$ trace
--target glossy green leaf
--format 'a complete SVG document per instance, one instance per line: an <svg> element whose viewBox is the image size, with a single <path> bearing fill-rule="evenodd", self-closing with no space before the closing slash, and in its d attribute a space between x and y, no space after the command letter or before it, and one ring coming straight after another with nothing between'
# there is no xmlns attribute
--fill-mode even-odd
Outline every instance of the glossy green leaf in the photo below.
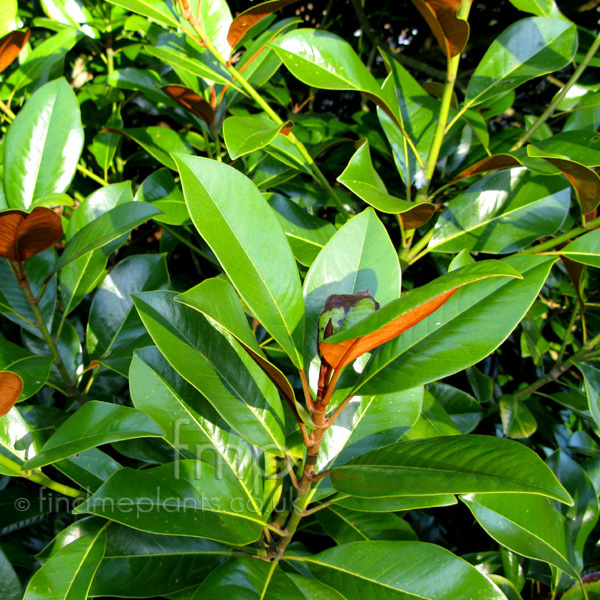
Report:
<svg viewBox="0 0 600 600"><path fill-rule="evenodd" d="M121 356L125 350L129 354L146 332L134 308L131 293L163 289L170 287L165 255L153 254L132 256L124 259L106 276L94 297L90 311L87 330L87 346L91 359L107 358L117 353Z"/></svg>
<svg viewBox="0 0 600 600"><path fill-rule="evenodd" d="M316 580L300 575L292 575L284 572L277 562L266 562L247 557L237 557L228 561L210 574L202 584L191 600L219 600L226 596L232 599L257 600L340 600L343 598L335 590L323 585Z"/></svg>
<svg viewBox="0 0 600 600"><path fill-rule="evenodd" d="M176 170L175 163L171 157L171 153L193 154L191 147L178 132L166 127L155 127L126 129L110 128L105 130L110 133L116 133L132 140L138 144L160 163L171 169Z"/></svg>
<svg viewBox="0 0 600 600"><path fill-rule="evenodd" d="M80 486L92 493L96 491L110 476L121 468L121 465L107 454L96 448L92 448L60 461L56 462L53 466Z"/></svg>
<svg viewBox="0 0 600 600"><path fill-rule="evenodd" d="M126 241L127 233L119 238L97 250L86 254L62 269L60 273L60 289L64 312L68 314L77 307L86 295L96 288L104 276L108 256ZM74 210L70 218L66 233L67 242L81 229L115 206L133 201L130 182L123 182L101 188L92 194Z"/></svg>
<svg viewBox="0 0 600 600"><path fill-rule="evenodd" d="M124 468L116 473L90 498L75 509L75 513L90 513L105 517L122 524L153 533L207 538L226 543L241 545L252 543L258 539L265 525L260 515L243 501L244 492L239 481L225 471L221 473L206 463L193 460L182 460L177 462L143 470Z"/></svg>
<svg viewBox="0 0 600 600"><path fill-rule="evenodd" d="M401 442L373 450L333 470L330 477L333 485L338 491L360 497L382 497L386 496L510 492L535 494L552 498L568 504L573 503L569 495L550 470L533 451L516 442L490 436L469 435L444 437Z"/></svg>
<svg viewBox="0 0 600 600"><path fill-rule="evenodd" d="M397 107L391 94L380 87L374 77L361 61L348 42L333 34L312 29L302 29L285 34L268 44L275 51L292 74L302 82L320 89L356 91L365 94L393 118L397 120Z"/></svg>
<svg viewBox="0 0 600 600"><path fill-rule="evenodd" d="M176 28L179 27L179 20L172 1L170 0L165 1L161 0L109 0L111 4L124 8L138 14L148 17L165 25Z"/></svg>
<svg viewBox="0 0 600 600"><path fill-rule="evenodd" d="M600 268L600 230L596 229L579 237L574 241L570 243L560 250L561 254L574 261L595 267Z"/></svg>
<svg viewBox="0 0 600 600"><path fill-rule="evenodd" d="M583 130L571 131L567 130L556 134L545 140L536 142L534 146L540 152L562 156L568 159L586 166L591 167L600 166L600 136L594 131L587 131Z"/></svg>
<svg viewBox="0 0 600 600"><path fill-rule="evenodd" d="M297 367L303 366L300 351L303 332L304 309L299 278L292 253L279 222L262 196L251 181L230 166L207 159L175 155L182 180L184 193L193 223L216 255L237 291L263 326L281 345ZM261 233L260 237L255 236L258 229Z"/></svg>
<svg viewBox="0 0 600 600"><path fill-rule="evenodd" d="M0 418L0 452L19 464L23 464L27 460L35 456L37 449L37 444L28 425L16 408L14 406L8 413ZM14 472L7 467L0 466L0 474L15 476Z"/></svg>
<svg viewBox="0 0 600 600"><path fill-rule="evenodd" d="M518 21L509 27L492 43L473 74L466 91L465 106L471 106L515 88L528 80L560 69L569 64L574 57L577 45L577 33L575 25L568 20L543 17L532 17Z"/></svg>
<svg viewBox="0 0 600 600"><path fill-rule="evenodd" d="M27 587L23 600L46 600L51 597L60 600L83 600L87 597L95 572L103 557L106 544L106 533L103 527L99 532L81 537L63 548L45 563L34 575Z"/></svg>
<svg viewBox="0 0 600 600"><path fill-rule="evenodd" d="M282 125L277 125L268 118L261 115L256 116L232 116L227 118L223 124L223 134L227 149L232 159L245 155L265 147L275 139L280 133L282 129L289 128L291 124L285 123Z"/></svg>
<svg viewBox="0 0 600 600"><path fill-rule="evenodd" d="M0 88L0 98L5 99L15 92L34 82L52 69L54 65L63 59L65 55L83 36L83 32L70 28L65 28L40 44L33 50L21 64L18 69L11 74Z"/></svg>
<svg viewBox="0 0 600 600"><path fill-rule="evenodd" d="M36 205L36 200L54 193L62 193L67 189L74 175L83 145L83 130L78 102L71 88L64 78L49 83L37 90L19 113L9 128L4 145L4 188L9 206L14 208L29 209ZM30 140L37 140L34 145Z"/></svg>
<svg viewBox="0 0 600 600"><path fill-rule="evenodd" d="M464 249L499 254L512 253L527 246L537 239L555 233L565 220L570 206L570 189L562 178L541 176L519 168L494 173L474 184L451 201L436 225L429 247L438 252L458 252Z"/></svg>
<svg viewBox="0 0 600 600"><path fill-rule="evenodd" d="M430 392L426 391L424 397L422 408L418 420L405 437L406 440L429 438L441 436L461 435L461 431L454 423L448 413L445 409Z"/></svg>
<svg viewBox="0 0 600 600"><path fill-rule="evenodd" d="M523 275L523 280L516 279L492 278L473 284L457 291L443 307L397 338L387 343L374 353L355 386L353 393L389 393L435 381L477 363L499 346L525 315L536 298L555 260L542 257L514 257L505 261ZM457 347L461 347L461 353L456 352ZM343 394L352 391L343 389Z"/></svg>
<svg viewBox="0 0 600 600"><path fill-rule="evenodd" d="M499 404L500 412L504 434L508 437L515 439L529 438L536 431L537 427L536 419L524 402L517 400L514 396L506 394L499 399Z"/></svg>
<svg viewBox="0 0 600 600"><path fill-rule="evenodd" d="M175 293L155 291L135 295L134 301L141 318L157 346L176 371L205 396L229 425L242 436L260 447L283 453L283 414L281 404L276 390L262 370L225 329L192 309L174 301Z"/></svg>
<svg viewBox="0 0 600 600"><path fill-rule="evenodd" d="M45 384L49 376L53 361L52 357L35 355L20 347L10 342L0 335L0 371L7 371L18 375L23 380L23 390L19 400L24 400L36 394Z"/></svg>
<svg viewBox="0 0 600 600"><path fill-rule="evenodd" d="M65 421L44 445L39 453L27 463L27 469L34 469L74 455L100 445L140 437L164 437L164 431L151 419L140 411L128 407L97 401L89 401L74 413L70 418Z"/></svg>
<svg viewBox="0 0 600 600"><path fill-rule="evenodd" d="M368 208L345 224L328 242L310 268L304 283L304 300L306 307L306 328L304 346L304 355L306 368L317 355L317 338L318 318L328 296L332 294L354 294L367 288L382 306L400 296L401 273L397 254L385 229L373 210Z"/></svg>
<svg viewBox="0 0 600 600"><path fill-rule="evenodd" d="M587 395L589 408L591 414L595 422L597 427L600 427L600 370L589 364L579 363L574 363L584 376L585 390Z"/></svg>
<svg viewBox="0 0 600 600"><path fill-rule="evenodd" d="M382 512L399 511L456 505L458 502L454 495L409 496L362 498L354 496L340 495L333 498L334 503L341 506L355 511L380 513Z"/></svg>
<svg viewBox="0 0 600 600"><path fill-rule="evenodd" d="M397 515L393 514L382 514L353 511L339 506L334 505L317 512L317 520L329 536L333 538L338 545L359 541L382 540L417 540L416 535L407 522Z"/></svg>
<svg viewBox="0 0 600 600"><path fill-rule="evenodd" d="M344 171L337 180L349 189L368 204L383 212L395 214L401 213L411 221L417 221L410 228L414 228L422 225L428 221L434 213L435 207L430 203L423 203L416 205L389 194L382 179L374 169L371 159L368 140L365 139L350 160Z"/></svg>
<svg viewBox="0 0 600 600"><path fill-rule="evenodd" d="M412 598L443 600L467 600L475 597L479 600L505 600L499 589L479 571L447 550L437 545L411 541L378 541L374 542L356 542L329 549L316 555L303 557L293 557L291 560L307 567L313 576L326 585L339 591L349 600L357 600L368 597L377 597L386 600Z"/></svg>
<svg viewBox="0 0 600 600"><path fill-rule="evenodd" d="M442 383L429 384L428 389L448 415L453 422L462 434L468 434L477 426L483 415L483 410L481 406L472 396L465 392L448 384Z"/></svg>
<svg viewBox="0 0 600 600"><path fill-rule="evenodd" d="M161 212L154 205L138 202L119 205L103 214L80 230L69 242L54 267L54 271L58 271L79 258L112 242Z"/></svg>
<svg viewBox="0 0 600 600"><path fill-rule="evenodd" d="M90 150L94 156L97 164L104 172L106 179L108 170L112 163L118 146L120 141L120 137L118 134L107 132L101 132L95 136Z"/></svg>
<svg viewBox="0 0 600 600"><path fill-rule="evenodd" d="M580 574L570 561L567 543L567 530L565 520L548 498L529 494L501 493L503 494L472 494L461 498L481 525L496 541L521 555L547 562L557 567L576 579Z"/></svg>
<svg viewBox="0 0 600 600"><path fill-rule="evenodd" d="M267 201L274 211L285 233L295 258L302 265L310 267L319 253L336 232L336 228L329 222L311 215L292 200L278 194L271 194Z"/></svg>
<svg viewBox="0 0 600 600"><path fill-rule="evenodd" d="M414 183L418 173L422 171L421 165L426 161L435 129L440 104L438 100L427 93L421 86L398 61L393 60L388 63L391 73L383 85L383 89L389 90L397 104L402 126L400 129L391 117L379 108L378 113L379 120L391 146L398 171L405 184L410 185ZM420 157L414 155L414 149L407 141L407 136L411 139Z"/></svg>
<svg viewBox="0 0 600 600"><path fill-rule="evenodd" d="M153 217L156 222L179 226L189 222L189 215L181 189L175 182L173 176L167 168L155 171L144 180L136 193L135 200L151 203L164 213Z"/></svg>
<svg viewBox="0 0 600 600"><path fill-rule="evenodd" d="M261 511L259 499L262 495L262 483L252 450L248 443L237 435L202 395L174 371L156 349L148 348L137 353L132 362L130 373L130 390L134 406L147 414L167 432L165 438L173 447L175 452L185 457L193 457L206 463L219 470L226 469L234 477L238 479L244 492L244 501Z"/></svg>
<svg viewBox="0 0 600 600"><path fill-rule="evenodd" d="M193 588L226 559L231 554L231 550L217 543L203 539L181 536L151 534L114 523L107 530L107 544L104 557L95 575L90 592L90 597L105 596L120 596L142 598L171 594L184 589Z"/></svg>
<svg viewBox="0 0 600 600"><path fill-rule="evenodd" d="M16 19L18 7L17 0L6 0L0 8L0 36L3 36L12 31L17 27Z"/></svg>
<svg viewBox="0 0 600 600"><path fill-rule="evenodd" d="M510 0L511 4L519 10L541 16L558 18L562 16L554 0Z"/></svg>

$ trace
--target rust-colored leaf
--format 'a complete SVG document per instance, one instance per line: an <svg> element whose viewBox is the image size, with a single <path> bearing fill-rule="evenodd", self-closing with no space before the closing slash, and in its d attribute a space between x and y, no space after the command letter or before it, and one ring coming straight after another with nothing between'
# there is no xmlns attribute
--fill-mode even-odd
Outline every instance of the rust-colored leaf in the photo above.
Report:
<svg viewBox="0 0 600 600"><path fill-rule="evenodd" d="M371 334L355 339L348 340L335 344L324 342L320 344L320 350L325 359L334 369L338 370L346 366L363 354L370 351L403 333L414 326L437 310L455 293L458 287L446 292L411 310L390 322Z"/></svg>
<svg viewBox="0 0 600 600"><path fill-rule="evenodd" d="M458 14L461 4L461 0L412 0L419 11L424 17L446 56L451 57L458 55L464 50L469 36L469 24L464 20L459 18Z"/></svg>
<svg viewBox="0 0 600 600"><path fill-rule="evenodd" d="M402 213L399 215L402 221L403 226L405 230L415 229L422 226L429 221L435 212L436 208L434 204L428 203L421 203L407 211Z"/></svg>
<svg viewBox="0 0 600 600"><path fill-rule="evenodd" d="M0 73L13 62L21 51L28 41L30 36L30 30L28 29L24 31L12 31L0 39Z"/></svg>
<svg viewBox="0 0 600 600"><path fill-rule="evenodd" d="M600 201L600 179L596 173L591 169L580 164L569 160L551 157L542 157L559 169L572 185L584 215L587 215L596 209Z"/></svg>
<svg viewBox="0 0 600 600"><path fill-rule="evenodd" d="M31 213L16 209L0 212L0 256L13 261L23 261L51 247L59 241L63 234L61 217L46 207L35 207Z"/></svg>
<svg viewBox="0 0 600 600"><path fill-rule="evenodd" d="M288 121L283 124L283 125L280 130L279 133L287 137L292 130L294 125L294 121Z"/></svg>
<svg viewBox="0 0 600 600"><path fill-rule="evenodd" d="M232 48L238 45L252 27L270 14L299 0L273 0L251 7L236 17L232 22L229 29L227 38L228 42Z"/></svg>
<svg viewBox="0 0 600 600"><path fill-rule="evenodd" d="M591 212L584 215L584 221L586 225L591 221L597 218L598 214L598 210L597 208L592 211Z"/></svg>
<svg viewBox="0 0 600 600"><path fill-rule="evenodd" d="M506 154L500 154L485 158L460 173L454 178L453 182L456 182L474 175L490 171L522 166L520 162L513 156Z"/></svg>
<svg viewBox="0 0 600 600"><path fill-rule="evenodd" d="M23 381L19 376L11 372L5 371L0 371L0 417L1 417L7 414L15 404L19 398L23 390Z"/></svg>
<svg viewBox="0 0 600 600"><path fill-rule="evenodd" d="M183 86L177 85L170 85L161 88L167 95L185 109L203 120L209 125L213 124L215 117L215 112L211 105L203 98L195 92Z"/></svg>

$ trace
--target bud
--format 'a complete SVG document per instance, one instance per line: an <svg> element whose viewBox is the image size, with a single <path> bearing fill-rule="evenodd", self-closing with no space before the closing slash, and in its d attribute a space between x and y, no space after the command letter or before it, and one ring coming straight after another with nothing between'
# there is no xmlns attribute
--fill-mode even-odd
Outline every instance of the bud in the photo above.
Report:
<svg viewBox="0 0 600 600"><path fill-rule="evenodd" d="M336 294L330 295L325 302L324 307L319 316L318 333L318 344L328 337L346 330L376 310L380 308L379 304L370 294L370 290L362 290L355 295L345 294L338 295Z"/></svg>

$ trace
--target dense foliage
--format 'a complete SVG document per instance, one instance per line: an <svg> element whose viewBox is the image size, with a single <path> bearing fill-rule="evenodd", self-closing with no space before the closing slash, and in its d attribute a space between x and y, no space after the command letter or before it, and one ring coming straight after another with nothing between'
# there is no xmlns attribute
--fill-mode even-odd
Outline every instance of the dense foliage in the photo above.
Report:
<svg viewBox="0 0 600 600"><path fill-rule="evenodd" d="M0 600L83 600L98 597L255 600L465 599L600 598L598 531L600 480L600 313L598 301L600 257L600 84L596 2L555 4L554 0L506 0L488 5L467 0L415 0L404 2L274 0L263 4L220 0L44 0L34 3L1 0L0 28Z"/></svg>

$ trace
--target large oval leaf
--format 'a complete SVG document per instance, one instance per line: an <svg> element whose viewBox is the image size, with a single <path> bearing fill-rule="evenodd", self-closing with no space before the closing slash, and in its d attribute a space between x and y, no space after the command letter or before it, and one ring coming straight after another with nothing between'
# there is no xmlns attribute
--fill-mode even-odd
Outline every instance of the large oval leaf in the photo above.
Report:
<svg viewBox="0 0 600 600"><path fill-rule="evenodd" d="M238 545L253 543L257 540L266 524L259 515L243 501L243 492L239 481L226 472L220 473L208 464L193 460L183 460L140 471L129 468L124 468L115 473L92 497L75 509L76 513L92 513L141 530L153 533L201 537Z"/></svg>
<svg viewBox="0 0 600 600"><path fill-rule="evenodd" d="M533 17L516 22L503 32L490 46L471 78L466 93L465 106L471 106L515 88L528 80L563 68L574 58L577 45L577 33L575 25L568 20L543 17Z"/></svg>
<svg viewBox="0 0 600 600"><path fill-rule="evenodd" d="M407 598L415 598L431 600L505 600L504 596L495 585L474 567L440 546L420 542L404 541L353 542L311 556L301 557L290 557L290 561L307 567L314 577L328 586L339 591L349 600L358 600L375 597L384 600L403 600Z"/></svg>
<svg viewBox="0 0 600 600"><path fill-rule="evenodd" d="M64 78L46 84L35 92L14 120L7 133L4 145L4 188L9 206L15 208L28 208L35 205L36 200L53 193L62 193L67 189L74 175L83 145L83 133L79 105L73 91Z"/></svg>
<svg viewBox="0 0 600 600"><path fill-rule="evenodd" d="M597 229L582 236L570 243L560 250L561 254L574 261L595 267L600 268L600 230Z"/></svg>
<svg viewBox="0 0 600 600"><path fill-rule="evenodd" d="M26 463L26 469L34 469L74 455L99 445L129 439L144 437L164 437L164 432L153 420L143 413L132 408L104 402L90 401L85 404L63 423L45 444L37 455Z"/></svg>
<svg viewBox="0 0 600 600"><path fill-rule="evenodd" d="M182 179L184 194L193 223L215 253L234 286L256 317L288 354L297 367L302 367L301 349L302 345L304 310L299 277L291 250L279 222L254 184L240 172L224 164L207 159L179 155L174 156Z"/></svg>
<svg viewBox="0 0 600 600"><path fill-rule="evenodd" d="M502 343L525 315L536 298L555 260L544 257L524 256L510 258L505 261L522 274L523 279L493 277L459 289L443 307L421 322L374 352L352 393L367 394L383 394L429 383L459 371L480 361ZM339 393L348 393L353 390L342 389Z"/></svg>
<svg viewBox="0 0 600 600"><path fill-rule="evenodd" d="M156 291L140 293L134 296L135 304L144 324L161 352L177 372L205 396L229 425L243 437L260 447L283 454L284 436L284 418L280 401L276 389L261 369L241 347L231 334L193 309L174 301L176 293Z"/></svg>
<svg viewBox="0 0 600 600"><path fill-rule="evenodd" d="M547 562L557 567L572 577L579 578L579 571L570 563L567 542L567 529L565 519L556 509L548 498L527 494L503 493L505 494L472 494L460 498L466 504L482 527L499 543L523 556Z"/></svg>
<svg viewBox="0 0 600 600"><path fill-rule="evenodd" d="M562 177L540 176L520 167L494 173L476 183L451 201L436 225L429 247L438 252L458 252L464 249L497 254L512 253L527 246L537 239L554 234L566 219L570 204L570 188Z"/></svg>
<svg viewBox="0 0 600 600"><path fill-rule="evenodd" d="M572 505L572 499L551 471L534 452L517 442L489 436L470 435L466 436L449 436L401 442L376 449L354 459L345 465L335 468L330 475L333 486L339 491L360 497L410 496L415 495L507 492L520 492L546 496Z"/></svg>

